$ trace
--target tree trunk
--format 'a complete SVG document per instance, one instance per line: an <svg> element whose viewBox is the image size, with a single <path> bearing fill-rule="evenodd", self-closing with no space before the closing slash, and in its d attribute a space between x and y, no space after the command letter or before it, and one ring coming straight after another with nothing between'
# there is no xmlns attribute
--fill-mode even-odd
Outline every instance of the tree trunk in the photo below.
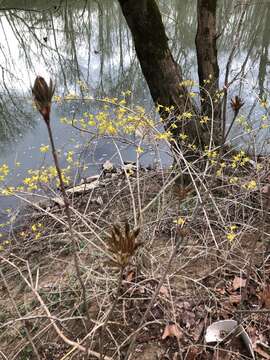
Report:
<svg viewBox="0 0 270 360"><path fill-rule="evenodd" d="M197 0L197 32L195 41L196 45L198 68L198 72L200 88L201 102L201 109L202 115L208 116L210 120L213 115L214 123L214 138L216 143L220 140L221 132L221 103L217 95L219 88L219 69L217 57L217 51L216 40L217 36L216 23L216 16L217 0Z"/></svg>
<svg viewBox="0 0 270 360"><path fill-rule="evenodd" d="M259 95L261 99L262 98L265 92L264 87L264 82L266 77L267 69L267 65L269 65L268 57L270 40L269 36L270 30L270 18L269 20L270 12L270 4L267 4L266 7L264 22L263 36L262 41L261 53L259 67L259 87L260 91Z"/></svg>
<svg viewBox="0 0 270 360"><path fill-rule="evenodd" d="M160 115L164 120L165 129L170 129L177 143L179 140L179 132L185 132L189 138L189 142L201 147L203 143L200 124L197 123L198 120L196 107L192 102L186 87L180 84L183 80L180 68L173 58L170 50L168 46L168 39L166 35L160 12L155 0L119 0L120 5L124 16L131 31L135 46L135 48L143 74L149 87L152 98L156 105L159 104L163 106L160 110ZM192 112L192 119L178 119L183 112ZM171 108L172 106L174 110L174 117L164 108ZM171 128L172 123L178 126Z"/></svg>

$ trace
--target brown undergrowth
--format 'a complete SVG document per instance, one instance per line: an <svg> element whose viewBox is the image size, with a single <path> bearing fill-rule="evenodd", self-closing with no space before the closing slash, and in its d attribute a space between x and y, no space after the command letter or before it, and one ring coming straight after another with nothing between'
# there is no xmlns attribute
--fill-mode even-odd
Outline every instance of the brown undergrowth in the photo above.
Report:
<svg viewBox="0 0 270 360"><path fill-rule="evenodd" d="M215 344L206 347L204 337L207 326L216 320L233 318L242 323L251 338L258 359L267 359L270 339L269 240L270 227L267 211L264 206L267 202L267 192L262 190L268 183L266 170L256 175L260 185L248 191L239 184L233 184L224 177L215 181L207 180L207 189L199 182L196 189L186 193L173 183L173 171L137 169L133 166L133 170L104 174L100 177L98 186L82 193L69 195L71 217L78 248L78 256L81 275L86 291L88 310L91 320L88 324L83 307L82 291L74 273L72 246L69 239L66 215L61 205L52 202L35 204L25 213L24 226L14 231L10 245L1 253L0 302L0 359L51 359L56 360L101 358L101 351L105 359L125 359L130 351L130 359L243 359L249 356L245 348L238 349L228 344L221 349ZM123 225L128 220L131 229L140 226L138 241L142 244L122 271L119 290L119 267L112 263L113 259L109 250L109 242L113 224ZM251 181L253 175L250 171L239 180L243 183ZM113 301L115 305L112 315L105 321ZM63 336L56 333L52 323L56 324ZM35 236L39 223L41 236ZM67 342L65 338L82 347L77 347Z"/></svg>

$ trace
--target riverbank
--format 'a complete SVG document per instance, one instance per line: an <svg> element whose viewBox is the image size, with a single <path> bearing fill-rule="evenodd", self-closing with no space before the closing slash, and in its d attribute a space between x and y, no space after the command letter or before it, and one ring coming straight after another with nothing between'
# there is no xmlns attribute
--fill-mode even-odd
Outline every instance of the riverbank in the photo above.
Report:
<svg viewBox="0 0 270 360"><path fill-rule="evenodd" d="M234 318L241 321L251 339L259 359L267 359L270 326L268 313L270 296L269 285L270 268L267 247L270 230L267 212L262 204L267 202L267 177L268 159L261 168L242 172L242 176L237 182L235 174L212 177L190 189L184 189L174 184L173 173L170 169L137 169L134 164L126 164L124 168L116 169L108 165L101 176L90 178L69 192L73 229L76 238L81 275L86 292L87 312L91 318L88 322L84 307L84 294L76 276L72 246L67 228L67 221L60 198L34 204L25 216L24 225L11 237L11 241L1 252L0 346L2 358L15 359L42 359L86 359L86 355L74 343L90 350L91 358L98 358L102 348L108 358L120 359L126 352L135 333L137 335L132 359L168 358L173 359L211 359L217 357L240 359L248 355L245 348L234 348L232 344L221 345L224 351L216 347L204 345L204 337L207 326L215 320ZM111 246L113 224L119 224L121 233L125 236L125 224L128 220L131 229L140 227L137 243L141 244L121 273L115 262L116 258ZM114 303L111 317L106 318ZM61 330L58 334L55 325ZM151 309L147 312L150 303Z"/></svg>

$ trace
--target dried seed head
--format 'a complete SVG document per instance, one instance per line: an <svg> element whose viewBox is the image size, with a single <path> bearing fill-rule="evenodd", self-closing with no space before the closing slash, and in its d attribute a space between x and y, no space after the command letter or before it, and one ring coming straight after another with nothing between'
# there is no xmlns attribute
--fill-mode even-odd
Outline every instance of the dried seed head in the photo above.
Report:
<svg viewBox="0 0 270 360"><path fill-rule="evenodd" d="M244 102L239 96L235 96L235 97L231 99L231 103L230 103L232 108L235 113L238 113L240 109L244 104Z"/></svg>
<svg viewBox="0 0 270 360"><path fill-rule="evenodd" d="M124 230L121 230L120 224L114 224L112 230L111 234L109 238L109 242L108 249L112 254L114 259L113 263L123 268L127 266L131 258L135 253L137 249L142 243L137 242L136 239L140 231L140 228L136 228L130 231L130 226L127 220L125 223Z"/></svg>
<svg viewBox="0 0 270 360"><path fill-rule="evenodd" d="M55 86L50 78L50 81L49 86L43 77L37 76L33 87L32 90L34 101L38 110L41 114L42 115L44 120L48 123L50 119L50 114L52 98L55 90Z"/></svg>

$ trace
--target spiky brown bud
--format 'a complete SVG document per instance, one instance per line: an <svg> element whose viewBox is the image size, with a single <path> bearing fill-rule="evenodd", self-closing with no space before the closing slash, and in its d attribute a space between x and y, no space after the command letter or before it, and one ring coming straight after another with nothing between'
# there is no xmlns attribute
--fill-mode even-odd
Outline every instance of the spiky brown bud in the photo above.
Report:
<svg viewBox="0 0 270 360"><path fill-rule="evenodd" d="M123 268L128 265L130 259L135 253L137 249L142 243L136 241L140 231L140 228L136 228L131 231L129 223L126 220L125 222L124 230L121 230L121 226L118 224L113 224L112 230L109 239L109 243L108 248L111 253L114 260L113 263Z"/></svg>
<svg viewBox="0 0 270 360"><path fill-rule="evenodd" d="M244 104L244 102L239 96L235 96L235 97L231 99L231 104L230 102L233 111L236 113L238 113L240 109Z"/></svg>
<svg viewBox="0 0 270 360"><path fill-rule="evenodd" d="M50 119L50 114L52 98L55 90L55 86L53 83L51 79L50 80L49 87L48 85L44 78L40 76L37 76L33 87L32 90L34 101L38 110L41 114L44 120L48 123Z"/></svg>

